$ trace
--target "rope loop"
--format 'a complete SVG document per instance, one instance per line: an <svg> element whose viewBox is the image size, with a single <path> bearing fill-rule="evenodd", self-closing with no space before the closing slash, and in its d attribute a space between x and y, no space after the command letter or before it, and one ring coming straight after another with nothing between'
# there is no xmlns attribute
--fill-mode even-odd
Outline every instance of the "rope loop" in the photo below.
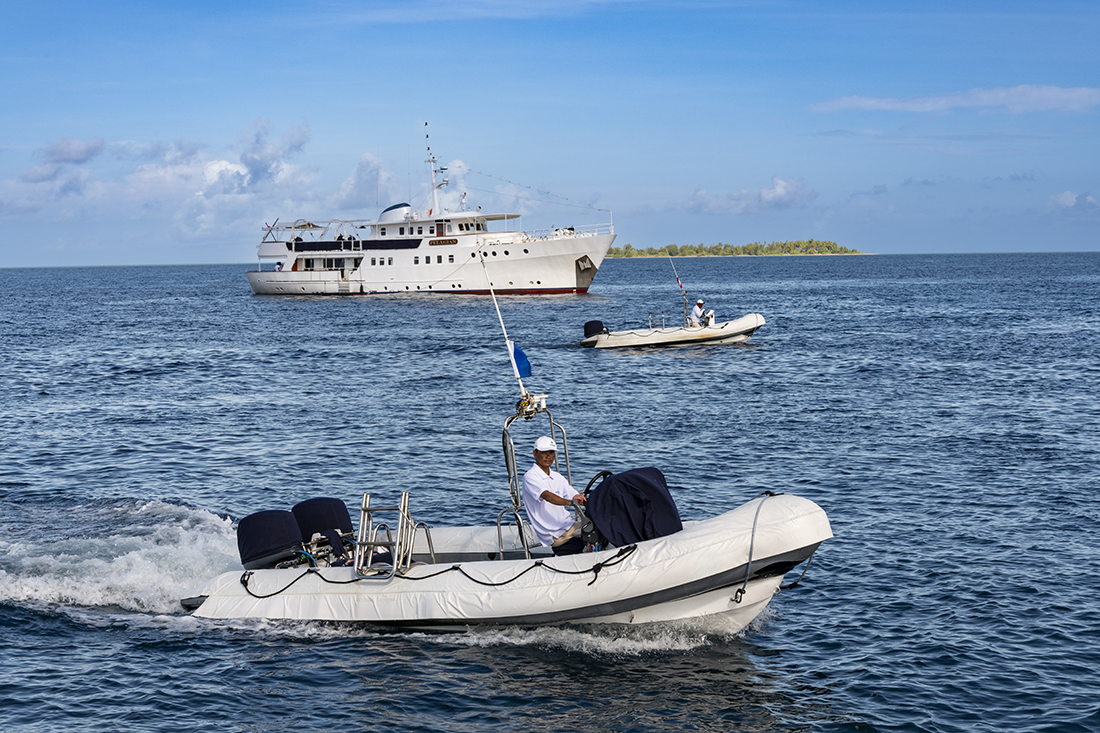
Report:
<svg viewBox="0 0 1100 733"><path fill-rule="evenodd" d="M543 568L558 574L579 575L593 573L593 579L587 584L590 586L595 583L603 569L617 566L637 550L637 545L630 545L619 549L614 557L604 562L597 562L591 568L579 570L566 570L549 565L543 560L537 560L508 580L497 582L486 581L469 575L461 564L456 564L431 574L422 576L396 575L395 578L417 581L433 578L446 573L456 571L472 582L487 587L500 587L514 582L536 568ZM282 593L307 575L314 574L325 583L340 585L360 582L368 579L355 577L345 581L332 580L325 577L318 568L310 567L305 570L281 589L268 594L258 594L249 589L249 582L254 571L245 571L239 581L251 597L259 599L266 599Z"/></svg>

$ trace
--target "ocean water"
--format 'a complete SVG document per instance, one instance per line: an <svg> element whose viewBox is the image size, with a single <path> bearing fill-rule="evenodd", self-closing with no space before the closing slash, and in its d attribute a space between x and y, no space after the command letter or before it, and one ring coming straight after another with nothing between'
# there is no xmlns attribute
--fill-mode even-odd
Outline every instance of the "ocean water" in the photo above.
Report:
<svg viewBox="0 0 1100 733"><path fill-rule="evenodd" d="M778 594L767 611L741 634L712 621L642 627L505 628L442 635L390 633L351 624L200 620L183 613L177 600L202 579L238 567L233 524L244 515L318 496L339 496L354 507L363 490L386 500L410 490L414 516L435 525L491 522L508 498L499 432L518 395L491 300L478 296L297 298L253 297L239 266L0 270L0 731L389 731L1100 731L1100 327L1100 253L676 259L681 281L724 319L759 311L768 321L747 345L622 351L580 349L584 321L598 318L613 328L642 325L653 310L677 320L682 304L668 260L610 260L587 296L499 299L505 324L534 364L527 387L543 393L569 436L574 484L600 471L654 465L664 470L685 519L726 511L766 489L806 495L828 511L836 537L822 546L801 585Z"/></svg>

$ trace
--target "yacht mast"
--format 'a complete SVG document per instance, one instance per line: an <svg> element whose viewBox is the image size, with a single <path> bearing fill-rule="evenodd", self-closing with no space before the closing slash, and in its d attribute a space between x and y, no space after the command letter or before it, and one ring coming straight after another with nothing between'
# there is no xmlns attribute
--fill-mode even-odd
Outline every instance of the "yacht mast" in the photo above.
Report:
<svg viewBox="0 0 1100 733"><path fill-rule="evenodd" d="M448 167L442 166L437 170L435 166L437 160L431 153L430 145L426 144L427 148L427 161L430 170L432 205L430 215L441 216L441 210L438 197L438 190L449 183L448 178L443 178L440 183L436 184L436 173L446 171ZM427 132L425 134L426 141L430 138ZM426 129L428 124L426 121L425 127Z"/></svg>

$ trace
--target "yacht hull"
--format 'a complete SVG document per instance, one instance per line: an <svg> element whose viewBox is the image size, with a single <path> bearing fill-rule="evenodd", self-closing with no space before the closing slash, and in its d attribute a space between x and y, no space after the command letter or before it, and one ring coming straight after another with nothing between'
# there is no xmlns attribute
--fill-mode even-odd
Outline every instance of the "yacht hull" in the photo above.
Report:
<svg viewBox="0 0 1100 733"><path fill-rule="evenodd" d="M292 262L283 270L254 270L246 273L253 293L265 295L304 295L317 294L340 295L389 293L443 293L488 294L490 286L498 293L525 294L586 293L616 235L609 234L553 237L524 241L520 236L500 244L473 237L455 238L456 244L433 246L426 240L419 247L399 250L373 250L365 241L361 250L311 253L308 258L290 253L284 258ZM337 258L359 265L340 269L305 269L305 260L317 261Z"/></svg>

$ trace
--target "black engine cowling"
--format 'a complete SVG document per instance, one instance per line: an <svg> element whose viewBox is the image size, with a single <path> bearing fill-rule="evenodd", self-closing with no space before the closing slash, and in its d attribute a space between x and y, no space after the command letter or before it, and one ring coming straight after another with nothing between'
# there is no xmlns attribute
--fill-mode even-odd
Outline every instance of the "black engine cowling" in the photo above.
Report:
<svg viewBox="0 0 1100 733"><path fill-rule="evenodd" d="M298 524L303 539L308 542L318 533L326 538L336 556L345 556L341 534L353 532L352 522L346 504L338 498L316 497L299 503L292 508L292 512Z"/></svg>
<svg viewBox="0 0 1100 733"><path fill-rule="evenodd" d="M592 320L584 323L584 333L586 339L598 334L607 333L607 330L604 326L603 322L599 320Z"/></svg>
<svg viewBox="0 0 1100 733"><path fill-rule="evenodd" d="M237 531L238 548L243 568L250 570L274 567L277 563L295 556L295 551L301 547L302 537L297 520L290 511L280 510L266 510L249 515L240 520Z"/></svg>

